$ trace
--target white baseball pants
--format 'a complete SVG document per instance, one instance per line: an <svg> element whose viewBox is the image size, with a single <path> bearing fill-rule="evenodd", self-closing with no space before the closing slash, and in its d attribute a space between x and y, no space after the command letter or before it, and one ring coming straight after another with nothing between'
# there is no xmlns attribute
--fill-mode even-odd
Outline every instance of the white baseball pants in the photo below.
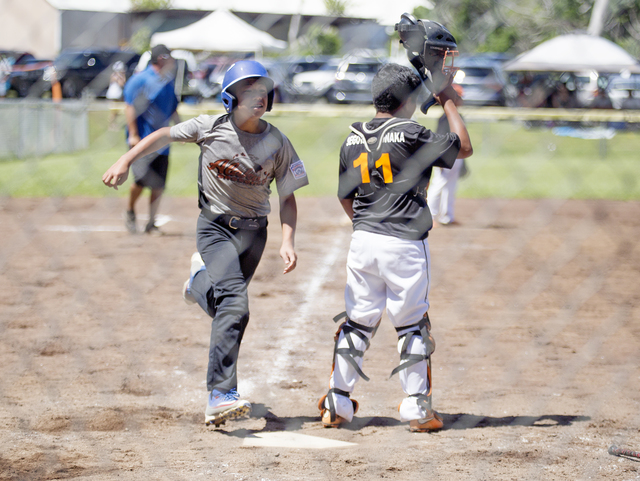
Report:
<svg viewBox="0 0 640 481"><path fill-rule="evenodd" d="M345 291L346 312L349 319L358 324L373 328L378 324L384 310L400 336L416 328L402 329L419 323L429 308L428 298L430 271L430 254L427 240L414 241L356 230L352 237L347 263L347 283ZM426 359L398 372L403 391L408 395L425 394L429 391ZM334 368L330 381L330 387L351 393L360 377L354 367L342 355L336 355ZM416 402L416 397L406 397L400 406L400 416L403 421L424 418L427 414ZM354 415L352 403L347 397L331 392L335 405L337 414L350 422ZM412 354L426 354L426 345L421 336L414 336L407 349ZM349 335L356 350L364 352L366 348L365 341L354 335ZM349 342L341 330L337 343L337 349L349 349ZM356 357L357 364L362 368L363 357ZM369 340L373 334L361 331ZM398 352L403 344L401 339L398 343ZM327 399L324 407L329 407Z"/></svg>

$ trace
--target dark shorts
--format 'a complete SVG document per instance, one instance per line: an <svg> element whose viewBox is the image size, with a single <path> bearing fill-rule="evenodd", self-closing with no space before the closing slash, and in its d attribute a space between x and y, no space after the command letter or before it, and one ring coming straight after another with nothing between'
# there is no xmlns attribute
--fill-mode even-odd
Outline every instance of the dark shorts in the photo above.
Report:
<svg viewBox="0 0 640 481"><path fill-rule="evenodd" d="M164 188L165 186L168 169L168 155L160 155L154 152L135 161L132 166L132 171L134 178L134 182L141 187L156 188Z"/></svg>

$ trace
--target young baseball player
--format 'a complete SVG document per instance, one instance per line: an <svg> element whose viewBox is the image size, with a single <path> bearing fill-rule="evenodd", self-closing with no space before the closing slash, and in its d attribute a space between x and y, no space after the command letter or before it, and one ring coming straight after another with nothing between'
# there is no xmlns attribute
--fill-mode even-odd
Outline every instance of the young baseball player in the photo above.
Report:
<svg viewBox="0 0 640 481"><path fill-rule="evenodd" d="M443 427L442 419L431 407L431 384L430 357L436 346L429 333L428 300L430 262L427 237L433 223L426 200L426 191L433 166L450 167L456 159L471 156L472 150L468 132L455 107L456 94L450 85L434 98L443 107L452 133L442 135L434 133L411 119L416 109L417 95L421 82L412 69L395 64L387 64L380 69L372 83L373 102L377 113L370 122L353 124L340 152L340 173L338 195L345 212L352 220L354 229L347 261L347 283L345 291L346 319L337 332L329 391L318 403L324 427L336 427L345 422L350 422L358 408L358 402L349 398L359 378L368 379L362 370L363 357L378 326L385 309L399 336L398 347L401 363L391 374L397 373L406 396L398 407L401 420L410 422L411 431L431 431Z"/></svg>
<svg viewBox="0 0 640 481"><path fill-rule="evenodd" d="M427 193L427 200L434 222L435 227L437 224L449 226L459 225L459 223L455 218L455 206L457 187L459 178L465 175L466 168L465 159L456 159L452 167L449 169L434 167ZM438 133L445 133L449 132L449 124L446 115L442 115L438 121L437 130ZM463 103L462 99L463 89L459 84L451 84L458 95L455 100L456 107L460 107Z"/></svg>
<svg viewBox="0 0 640 481"><path fill-rule="evenodd" d="M305 169L289 140L276 128L260 118L273 107L274 85L262 64L252 61L238 61L229 68L223 80L222 101L228 114L213 116L203 115L172 127L162 129L146 137L133 149L121 157L102 177L106 186L118 187L126 180L129 167L136 159L173 141L196 142L201 148L198 185L200 214L197 224L197 252L192 257L190 276L183 288L183 297L188 304L197 303L212 319L207 379L208 399L205 415L205 423L219 425L227 420L250 414L251 404L240 398L237 389L237 362L240 345L249 317L247 288L261 258L267 238L267 215L270 211L270 184L274 180L279 195L282 238L280 254L285 263L284 274L296 268L297 257L294 246L297 212L294 191L308 183Z"/></svg>

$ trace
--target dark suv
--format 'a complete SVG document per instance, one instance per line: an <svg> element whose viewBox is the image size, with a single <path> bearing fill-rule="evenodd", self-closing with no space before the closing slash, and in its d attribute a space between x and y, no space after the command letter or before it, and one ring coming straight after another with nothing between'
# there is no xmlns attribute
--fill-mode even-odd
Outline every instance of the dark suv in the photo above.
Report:
<svg viewBox="0 0 640 481"><path fill-rule="evenodd" d="M94 95L100 97L104 96L108 88L113 64L121 60L125 65L127 78L132 74L140 58L138 54L127 51L94 49L96 50L64 51L54 62L55 73L61 84L63 98L79 98L83 91L87 90Z"/></svg>
<svg viewBox="0 0 640 481"><path fill-rule="evenodd" d="M454 78L454 82L462 86L464 91L463 100L466 105L484 106L489 105L499 106L512 105L516 95L514 87L508 83L502 69L502 62L499 58L480 54L476 56L461 57L455 61L455 66L460 68Z"/></svg>
<svg viewBox="0 0 640 481"><path fill-rule="evenodd" d="M127 78L132 74L141 56L133 52L120 50L96 49L72 50L65 50L54 60L53 65L38 71L31 71L28 79L20 76L18 72L13 72L9 80L12 85L22 82L23 88L18 92L20 96L33 96L40 97L51 89L51 82L54 77L60 82L63 98L79 98L84 91L98 97L103 97L108 89L113 64L118 61L122 61L125 65ZM23 86L28 83L27 89Z"/></svg>

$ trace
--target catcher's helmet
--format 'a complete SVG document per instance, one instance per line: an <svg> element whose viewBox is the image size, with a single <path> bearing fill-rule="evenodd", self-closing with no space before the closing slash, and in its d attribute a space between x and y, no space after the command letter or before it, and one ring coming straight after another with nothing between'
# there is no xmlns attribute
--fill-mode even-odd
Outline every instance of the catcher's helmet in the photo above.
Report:
<svg viewBox="0 0 640 481"><path fill-rule="evenodd" d="M428 89L434 94L438 94L449 85L452 77L456 70L453 64L453 59L458 53L456 40L446 27L436 22L427 20L417 20L410 14L404 12L399 23L394 26L399 34L401 43L407 50L407 54L412 65L416 68Z"/></svg>
<svg viewBox="0 0 640 481"><path fill-rule="evenodd" d="M235 63L229 68L225 74L222 85L221 98L226 111L229 113L237 106L237 98L229 89L239 81L249 78L261 78L265 80L269 91L268 98L267 111L271 110L274 98L274 82L268 75L268 73L264 66L255 61L247 60L243 60Z"/></svg>

